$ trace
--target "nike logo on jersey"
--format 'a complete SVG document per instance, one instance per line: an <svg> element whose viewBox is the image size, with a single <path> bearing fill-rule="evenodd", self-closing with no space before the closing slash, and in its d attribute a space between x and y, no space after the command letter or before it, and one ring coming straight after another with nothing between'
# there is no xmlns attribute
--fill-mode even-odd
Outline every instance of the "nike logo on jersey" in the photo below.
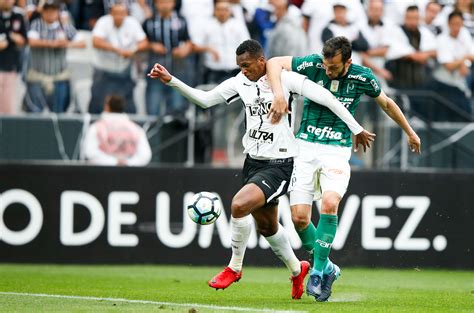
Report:
<svg viewBox="0 0 474 313"><path fill-rule="evenodd" d="M251 84L249 84L243 83L244 86L249 86L250 88Z"/></svg>
<svg viewBox="0 0 474 313"><path fill-rule="evenodd" d="M271 187L267 184L265 180L262 180L262 184L263 184L269 188L271 189Z"/></svg>

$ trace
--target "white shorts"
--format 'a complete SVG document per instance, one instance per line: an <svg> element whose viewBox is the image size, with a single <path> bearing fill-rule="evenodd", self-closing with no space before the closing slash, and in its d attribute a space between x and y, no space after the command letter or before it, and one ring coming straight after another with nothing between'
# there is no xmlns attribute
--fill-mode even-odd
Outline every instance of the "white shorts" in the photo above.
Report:
<svg viewBox="0 0 474 313"><path fill-rule="evenodd" d="M325 191L333 191L338 193L342 198L346 192L350 178L350 168L349 161L351 154L351 147L344 147L317 143L313 143L301 140L297 140L299 147L299 154L294 160L294 166L291 180L289 188L290 194L290 205L301 204L306 204L311 205L314 200L319 200Z"/></svg>

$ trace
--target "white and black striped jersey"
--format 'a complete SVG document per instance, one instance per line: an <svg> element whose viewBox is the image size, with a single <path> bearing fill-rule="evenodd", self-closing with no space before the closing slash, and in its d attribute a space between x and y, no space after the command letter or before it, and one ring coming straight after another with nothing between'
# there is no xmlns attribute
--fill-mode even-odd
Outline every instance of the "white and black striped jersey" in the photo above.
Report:
<svg viewBox="0 0 474 313"><path fill-rule="evenodd" d="M293 118L290 113L287 118L283 118L276 124L272 124L270 118L268 118L268 113L274 97L266 75L255 82L248 80L241 72L238 75L223 82L216 89L226 101L229 104L239 99L244 103L246 132L242 140L244 148L244 153L248 153L251 157L261 159L286 158L296 156L298 151L293 132ZM301 94L303 83L306 77L292 72L282 71L282 84L289 106L293 106L292 97L293 93Z"/></svg>

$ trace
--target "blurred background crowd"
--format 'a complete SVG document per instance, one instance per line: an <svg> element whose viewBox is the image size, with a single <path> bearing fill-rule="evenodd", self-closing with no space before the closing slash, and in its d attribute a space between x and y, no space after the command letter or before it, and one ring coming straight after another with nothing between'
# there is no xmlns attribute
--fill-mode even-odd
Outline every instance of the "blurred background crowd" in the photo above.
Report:
<svg viewBox="0 0 474 313"><path fill-rule="evenodd" d="M239 43L248 38L257 39L265 49L267 57L286 55L302 55L320 52L324 41L333 36L345 36L351 40L354 52L353 62L370 67L387 90L393 89L406 95L410 100L412 110L421 117L427 117L433 121L472 121L473 108L474 70L471 64L474 60L474 0L203 0L0 0L0 115L13 115L25 112L67 112L100 114L108 96L123 97L123 112L146 116L185 119L189 103L172 89L147 78L146 74L155 62L163 64L173 74L189 84L206 88L233 76L239 71L235 61L235 50ZM428 105L423 92L434 92L449 104L445 106Z"/></svg>

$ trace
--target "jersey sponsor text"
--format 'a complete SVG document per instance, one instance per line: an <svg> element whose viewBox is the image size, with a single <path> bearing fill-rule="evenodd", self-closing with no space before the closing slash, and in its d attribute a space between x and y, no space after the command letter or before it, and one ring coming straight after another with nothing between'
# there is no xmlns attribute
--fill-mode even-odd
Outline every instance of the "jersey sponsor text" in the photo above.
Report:
<svg viewBox="0 0 474 313"><path fill-rule="evenodd" d="M318 139L328 138L329 139L334 139L338 140L342 139L342 132L335 131L330 127L319 128L311 125L308 125L307 130L307 132L311 133L317 136Z"/></svg>
<svg viewBox="0 0 474 313"><path fill-rule="evenodd" d="M263 131L258 129L250 129L249 132L249 137L256 140L260 142L269 143L273 143L274 135L272 132Z"/></svg>

